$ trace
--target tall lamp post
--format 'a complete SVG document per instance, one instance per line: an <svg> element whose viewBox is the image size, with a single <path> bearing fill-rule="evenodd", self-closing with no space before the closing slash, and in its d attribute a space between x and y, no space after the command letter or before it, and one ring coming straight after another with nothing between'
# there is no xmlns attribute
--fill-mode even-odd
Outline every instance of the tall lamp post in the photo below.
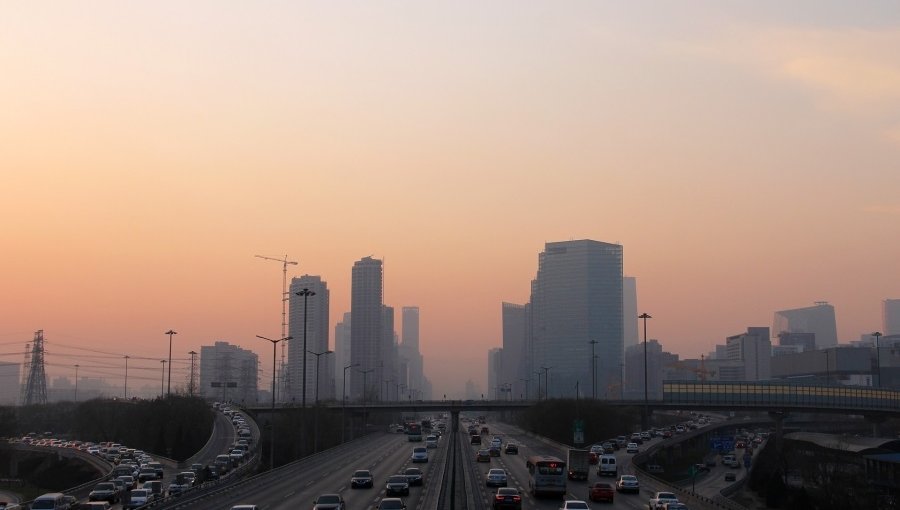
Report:
<svg viewBox="0 0 900 510"><path fill-rule="evenodd" d="M375 370L371 368L366 370L358 370L358 372L362 373L364 378L363 391L363 399L364 415L363 432L364 436L368 430L367 417L367 375Z"/></svg>
<svg viewBox="0 0 900 510"><path fill-rule="evenodd" d="M169 367L168 372L168 385L166 394L167 396L171 394L171 369L172 347L172 336L178 333L171 329L163 334L169 335L169 344L168 367Z"/></svg>
<svg viewBox="0 0 900 510"><path fill-rule="evenodd" d="M346 395L346 380L347 370L351 368L356 367L360 365L359 363L356 363L343 367L343 373L342 396L342 444L345 440L345 417Z"/></svg>
<svg viewBox="0 0 900 510"><path fill-rule="evenodd" d="M534 374L537 375L537 400L541 400L542 394L541 382L541 378L542 372L540 371L535 371Z"/></svg>
<svg viewBox="0 0 900 510"><path fill-rule="evenodd" d="M643 313L637 317L643 320L643 335L644 339L643 341L644 347L643 351L644 391L644 408L642 430L647 430L649 427L649 409L648 386L647 352L647 319L653 318L647 313Z"/></svg>
<svg viewBox="0 0 900 510"><path fill-rule="evenodd" d="M192 397L194 396L195 379L195 357L198 353L195 351L188 351L191 356L191 367L189 383L189 396Z"/></svg>
<svg viewBox="0 0 900 510"><path fill-rule="evenodd" d="M544 375L545 397L547 399L549 399L549 370L554 367L546 367L542 366L540 369L544 371L545 377Z"/></svg>
<svg viewBox="0 0 900 510"><path fill-rule="evenodd" d="M315 399L315 404L318 405L319 403L319 360L321 356L333 353L335 351L328 350L321 352L306 351L309 353L316 356L316 376Z"/></svg>
<svg viewBox="0 0 900 510"><path fill-rule="evenodd" d="M307 322L308 298L315 295L315 291L311 291L307 287L295 293L295 295L304 297L303 329L303 350L302 393L302 407L306 408L306 389L307 343Z"/></svg>
<svg viewBox="0 0 900 510"><path fill-rule="evenodd" d="M127 390L128 368L128 359L131 357L127 355L124 356L125 364L125 370L124 391L124 400L127 400Z"/></svg>
<svg viewBox="0 0 900 510"><path fill-rule="evenodd" d="M277 354L276 349L278 342L292 340L291 336L284 337L279 339L273 339L258 335L255 336L258 338L263 339L271 342L273 346L273 361L272 384L272 399L271 408L274 410L276 397L276 360ZM270 470L274 469L274 412L270 421Z"/></svg>
<svg viewBox="0 0 900 510"><path fill-rule="evenodd" d="M525 383L525 393L524 397L527 402L528 398L528 387L531 380L530 378L521 378L517 379ZM521 395L520 393L520 397L521 399Z"/></svg>
<svg viewBox="0 0 900 510"><path fill-rule="evenodd" d="M275 394L276 390L276 355L277 357L276 347L279 342L284 341L290 340L293 338L289 336L279 339L273 339L258 335L255 336L258 338L263 339L271 342L273 346L273 361L272 384L272 401L271 408L274 409L275 407L275 402L276 398Z"/></svg>
<svg viewBox="0 0 900 510"><path fill-rule="evenodd" d="M591 371L592 393L592 399L596 400L596 364L595 345L600 342L594 339L589 341L591 345Z"/></svg>
<svg viewBox="0 0 900 510"><path fill-rule="evenodd" d="M883 333L877 331L871 334L875 339L876 360L877 380L877 386L882 388L881 364L880 363L880 351L879 340Z"/></svg>
<svg viewBox="0 0 900 510"><path fill-rule="evenodd" d="M74 401L77 402L78 400L77 392L78 390L78 374L79 364L75 364L74 366L75 370L75 386Z"/></svg>
<svg viewBox="0 0 900 510"><path fill-rule="evenodd" d="M161 360L162 367L161 382L161 398L165 397L165 371L167 361L165 360Z"/></svg>

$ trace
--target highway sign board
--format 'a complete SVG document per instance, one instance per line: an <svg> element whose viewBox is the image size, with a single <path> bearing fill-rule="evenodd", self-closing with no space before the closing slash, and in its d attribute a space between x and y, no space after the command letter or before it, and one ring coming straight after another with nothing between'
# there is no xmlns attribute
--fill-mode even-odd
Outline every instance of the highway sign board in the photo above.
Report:
<svg viewBox="0 0 900 510"><path fill-rule="evenodd" d="M712 437L710 440L710 449L725 452L734 450L734 441L733 437Z"/></svg>

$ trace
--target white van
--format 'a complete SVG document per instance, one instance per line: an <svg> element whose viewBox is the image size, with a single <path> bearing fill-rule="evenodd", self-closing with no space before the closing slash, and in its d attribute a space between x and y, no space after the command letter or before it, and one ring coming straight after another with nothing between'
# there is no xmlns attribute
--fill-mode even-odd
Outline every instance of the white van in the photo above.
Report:
<svg viewBox="0 0 900 510"><path fill-rule="evenodd" d="M66 500L65 495L61 493L47 493L37 498L32 502L31 509L36 510L65 510L69 508L69 504Z"/></svg>
<svg viewBox="0 0 900 510"><path fill-rule="evenodd" d="M609 454L602 454L598 460L598 476L608 476L617 477L617 471L616 456Z"/></svg>

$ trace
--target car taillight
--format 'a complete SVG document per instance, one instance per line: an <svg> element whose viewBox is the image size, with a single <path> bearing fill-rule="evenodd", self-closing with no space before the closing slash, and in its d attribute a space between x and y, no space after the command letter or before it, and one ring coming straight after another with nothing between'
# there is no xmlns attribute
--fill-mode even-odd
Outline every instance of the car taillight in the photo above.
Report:
<svg viewBox="0 0 900 510"><path fill-rule="evenodd" d="M500 501L504 500L504 496L502 495L496 495L495 498L496 500Z"/></svg>
<svg viewBox="0 0 900 510"><path fill-rule="evenodd" d="M521 497L517 495L515 496L513 496L514 501L516 501L517 502L521 500Z"/></svg>

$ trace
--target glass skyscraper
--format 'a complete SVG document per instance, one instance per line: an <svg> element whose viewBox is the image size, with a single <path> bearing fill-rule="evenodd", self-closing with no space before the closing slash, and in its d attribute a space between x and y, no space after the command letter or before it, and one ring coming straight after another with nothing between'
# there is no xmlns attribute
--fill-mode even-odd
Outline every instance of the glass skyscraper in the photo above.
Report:
<svg viewBox="0 0 900 510"><path fill-rule="evenodd" d="M531 291L530 378L541 383L534 396L573 397L578 393L582 397L609 398L620 392L623 354L623 250L621 245L588 240L546 243L544 252L539 255L539 266ZM592 363L592 340L593 344L594 363ZM592 367L596 373L592 379Z"/></svg>

